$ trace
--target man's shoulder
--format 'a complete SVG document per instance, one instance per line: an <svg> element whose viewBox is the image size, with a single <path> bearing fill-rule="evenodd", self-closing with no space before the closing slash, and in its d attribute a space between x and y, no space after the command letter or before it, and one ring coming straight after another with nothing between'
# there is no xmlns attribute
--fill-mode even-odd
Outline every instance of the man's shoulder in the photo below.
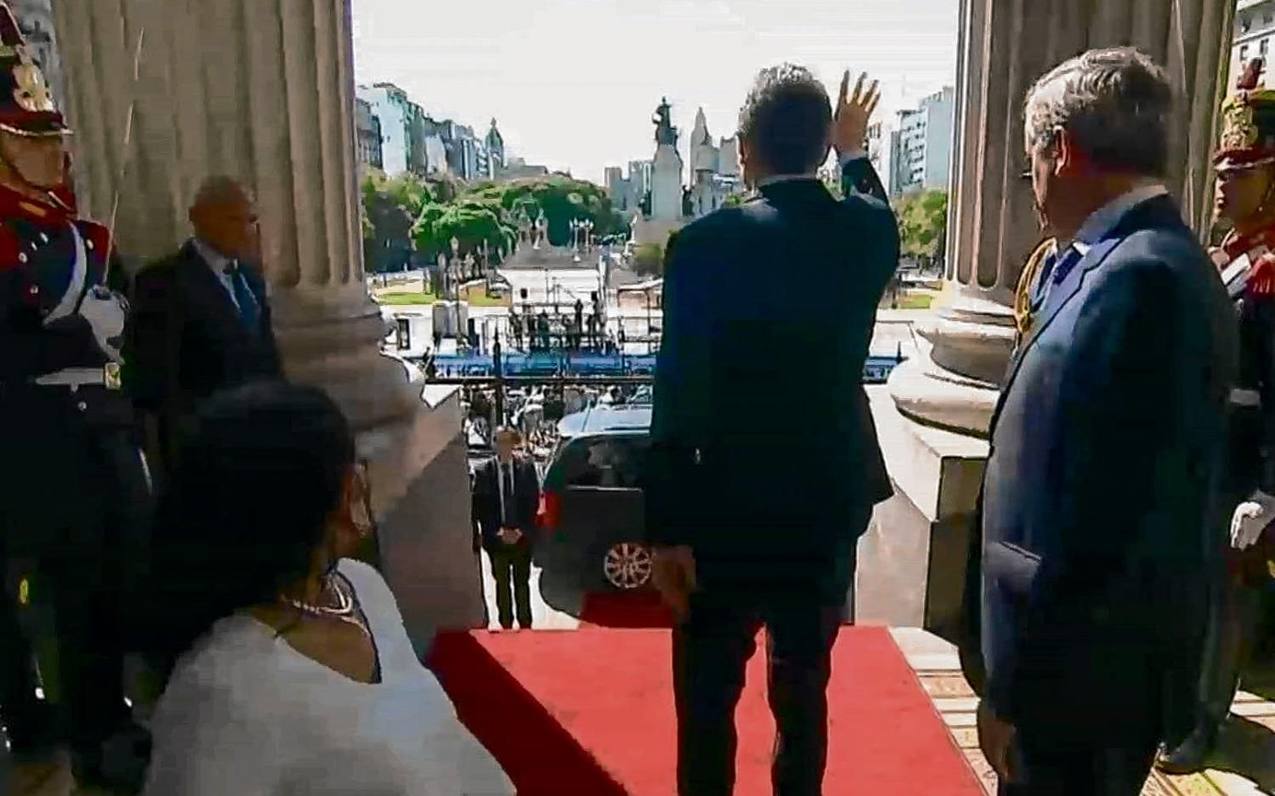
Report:
<svg viewBox="0 0 1275 796"><path fill-rule="evenodd" d="M750 211L759 201L754 200L738 206L720 208L689 223L674 233L673 238L679 246L692 245L715 239L724 234L732 234L742 226L752 222L754 218Z"/></svg>
<svg viewBox="0 0 1275 796"><path fill-rule="evenodd" d="M1132 272L1148 273L1155 272L1185 276L1206 273L1212 274L1214 269L1207 254L1186 226L1158 226L1139 229L1130 232L1121 239L1111 251L1107 258L1107 273Z"/></svg>
<svg viewBox="0 0 1275 796"><path fill-rule="evenodd" d="M145 284L156 285L170 283L177 279L180 271L189 258L188 251L184 248L178 251L160 258L145 263L136 274L135 279L139 285Z"/></svg>
<svg viewBox="0 0 1275 796"><path fill-rule="evenodd" d="M895 214L889 203L871 195L855 192L837 204L842 208L842 212L874 220L895 223Z"/></svg>

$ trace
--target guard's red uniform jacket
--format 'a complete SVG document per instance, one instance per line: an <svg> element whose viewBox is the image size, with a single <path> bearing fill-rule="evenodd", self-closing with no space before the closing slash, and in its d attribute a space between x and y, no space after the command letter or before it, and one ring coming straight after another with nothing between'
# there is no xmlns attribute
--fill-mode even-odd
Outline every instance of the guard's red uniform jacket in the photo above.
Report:
<svg viewBox="0 0 1275 796"><path fill-rule="evenodd" d="M1237 378L1231 394L1231 417L1227 466L1223 488L1226 509L1233 509L1239 502L1247 500L1258 490L1275 497L1275 226L1256 234L1242 237L1232 234L1212 255L1234 305L1239 326L1240 345ZM1275 576L1275 531L1268 528L1257 544L1232 558L1232 567L1249 582L1262 581Z"/></svg>
<svg viewBox="0 0 1275 796"><path fill-rule="evenodd" d="M0 382L27 382L39 376L71 368L100 368L109 361L87 320L78 313L87 291L104 285L108 271L106 263L111 251L109 230L100 224L76 218L73 196L51 194L47 201L38 201L0 184Z"/></svg>

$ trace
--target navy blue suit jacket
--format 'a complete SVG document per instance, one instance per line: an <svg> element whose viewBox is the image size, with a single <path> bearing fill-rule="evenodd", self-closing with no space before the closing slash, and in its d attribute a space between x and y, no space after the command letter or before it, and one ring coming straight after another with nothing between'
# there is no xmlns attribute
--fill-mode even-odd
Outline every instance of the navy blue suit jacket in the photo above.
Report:
<svg viewBox="0 0 1275 796"><path fill-rule="evenodd" d="M818 180L791 180L762 187L760 197L739 207L722 209L683 228L670 242L665 265L663 334L655 378L651 457L646 487L648 532L652 543L691 545L696 551L701 583L708 585L817 584L841 595L854 539L864 530L872 505L892 494L861 382L878 303L898 264L899 241L896 221L868 161L848 163L842 178L848 197L838 202Z"/></svg>
<svg viewBox="0 0 1275 796"><path fill-rule="evenodd" d="M982 650L988 678L984 695L995 713L1018 724L1119 734L1125 721L1144 721L1165 697L1193 701L1195 681L1174 674L1190 670L1205 616L1207 534L1217 527L1205 521L1219 468L1227 392L1235 365L1234 317L1217 273L1167 195L1141 202L1090 237L1088 253L1058 282L1012 361L993 423L982 505Z"/></svg>

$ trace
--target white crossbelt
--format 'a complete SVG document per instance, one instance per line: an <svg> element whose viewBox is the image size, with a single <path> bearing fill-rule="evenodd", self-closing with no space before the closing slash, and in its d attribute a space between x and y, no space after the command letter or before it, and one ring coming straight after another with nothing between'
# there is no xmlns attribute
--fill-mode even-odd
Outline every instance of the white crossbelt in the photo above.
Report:
<svg viewBox="0 0 1275 796"><path fill-rule="evenodd" d="M73 388L83 386L103 386L107 384L107 378L104 368L70 368L37 377L33 380L35 384L42 386L63 386Z"/></svg>
<svg viewBox="0 0 1275 796"><path fill-rule="evenodd" d="M1230 397L1230 402L1232 405L1245 407L1261 407L1262 403L1261 396L1258 390L1236 388L1231 390Z"/></svg>

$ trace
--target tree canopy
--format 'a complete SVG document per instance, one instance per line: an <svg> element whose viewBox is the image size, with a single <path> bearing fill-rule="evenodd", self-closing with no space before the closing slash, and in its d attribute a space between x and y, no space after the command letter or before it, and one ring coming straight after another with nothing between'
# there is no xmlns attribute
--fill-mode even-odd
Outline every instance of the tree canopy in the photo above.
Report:
<svg viewBox="0 0 1275 796"><path fill-rule="evenodd" d="M936 261L942 257L946 241L948 194L942 190L926 190L904 196L894 204L899 223L902 253L927 263Z"/></svg>
<svg viewBox="0 0 1275 796"><path fill-rule="evenodd" d="M627 231L627 222L615 211L601 186L559 175L503 183L481 182L470 186L450 177L422 180L409 174L395 179L373 174L362 185L364 250L369 271L397 270L411 260L418 264L433 264L441 252L450 255L450 240L455 237L462 255L480 252L485 242L493 259L500 250L510 251L517 238L519 219L524 212L530 220L545 215L550 243L563 247L572 241L571 220L592 220L594 239Z"/></svg>

